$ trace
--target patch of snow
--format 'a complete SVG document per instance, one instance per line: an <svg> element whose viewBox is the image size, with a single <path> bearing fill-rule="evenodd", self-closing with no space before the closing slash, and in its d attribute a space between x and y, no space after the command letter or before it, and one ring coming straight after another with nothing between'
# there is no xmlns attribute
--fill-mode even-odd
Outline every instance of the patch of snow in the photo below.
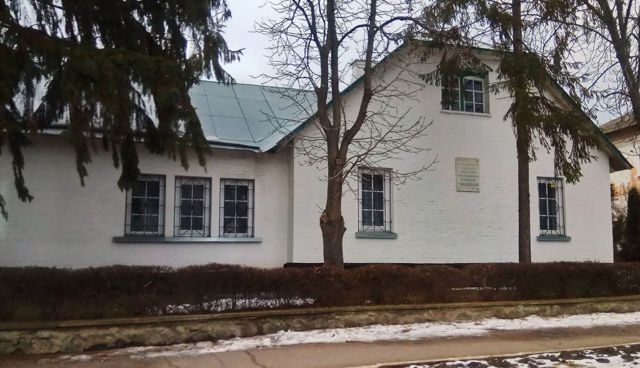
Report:
<svg viewBox="0 0 640 368"><path fill-rule="evenodd" d="M442 367L442 366L459 368L470 367L475 367L496 368L500 367L527 368L533 367L540 368L550 368L554 367L565 368L575 367L588 368L606 368L621 367L619 368L637 367L640 354L634 353L630 354L631 360L623 358L624 352L624 347L620 350L614 347L615 352L611 354L598 354L588 349L584 350L578 350L571 352L574 357L568 358L562 358L561 353L551 353L537 354L508 358L493 358L485 360L461 360L423 364L411 364L404 368L425 368Z"/></svg>
<svg viewBox="0 0 640 368"><path fill-rule="evenodd" d="M237 338L212 342L203 342L162 347L144 347L128 348L115 351L110 355L128 355L133 358L180 356L191 356L230 351L237 351L290 345L320 343L342 343L352 341L362 342L385 341L416 340L443 337L484 335L496 330L528 330L558 328L586 328L598 326L618 326L636 324L640 321L640 312L632 313L603 313L549 317L531 316L519 319L501 319L493 318L476 321L422 323L402 325L374 325L363 327L302 331L281 331L273 334L244 338Z"/></svg>
<svg viewBox="0 0 640 368"><path fill-rule="evenodd" d="M316 302L313 298L273 298L255 297L253 298L223 298L197 304L190 304L168 305L161 307L155 308L153 312L161 315L166 314L184 314L191 313L195 311L216 312L232 311L256 309L271 309L283 306L292 307L312 305Z"/></svg>
<svg viewBox="0 0 640 368"><path fill-rule="evenodd" d="M468 287L450 288L450 290L455 291L465 291L474 290L478 291L482 290L499 291L515 290L518 288L514 287L509 287L505 286L501 287L477 286L479 287Z"/></svg>
<svg viewBox="0 0 640 368"><path fill-rule="evenodd" d="M80 354L76 355L64 355L58 358L64 360L75 361L79 362L91 360L93 358L89 355L84 354Z"/></svg>

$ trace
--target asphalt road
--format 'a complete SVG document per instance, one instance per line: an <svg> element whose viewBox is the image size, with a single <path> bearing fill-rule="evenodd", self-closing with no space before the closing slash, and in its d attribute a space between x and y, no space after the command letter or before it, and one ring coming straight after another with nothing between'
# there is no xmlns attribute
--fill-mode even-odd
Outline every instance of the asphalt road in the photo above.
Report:
<svg viewBox="0 0 640 368"><path fill-rule="evenodd" d="M640 343L640 320L637 325L630 325L619 327L607 327L510 331L497 331L488 335L464 337L428 339L417 341L405 341L362 343L358 342L338 344L310 344L209 354L194 356L179 356L171 355L148 358L132 357L132 353L124 354L117 350L95 352L67 357L60 355L34 356L10 356L0 357L0 367L8 367L25 368L29 367L124 368L139 367L162 368L280 368L288 367L301 368L326 368L369 367L406 362L422 362L502 355L514 355L524 353L553 352L579 349Z"/></svg>

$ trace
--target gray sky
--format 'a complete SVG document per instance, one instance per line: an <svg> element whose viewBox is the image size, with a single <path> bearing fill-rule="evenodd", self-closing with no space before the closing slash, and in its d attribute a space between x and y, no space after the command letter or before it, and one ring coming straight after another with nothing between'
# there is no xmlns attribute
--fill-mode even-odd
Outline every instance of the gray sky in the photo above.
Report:
<svg viewBox="0 0 640 368"><path fill-rule="evenodd" d="M268 51L264 49L270 44L268 38L258 33L253 32L255 22L263 18L269 18L275 16L274 12L269 4L266 4L266 0L227 0L232 13L232 18L227 24L227 28L225 29L224 36L230 48L235 49L243 48L243 55L240 62L231 63L226 65L225 68L239 83L259 83L264 81L250 77L270 71L267 60Z"/></svg>

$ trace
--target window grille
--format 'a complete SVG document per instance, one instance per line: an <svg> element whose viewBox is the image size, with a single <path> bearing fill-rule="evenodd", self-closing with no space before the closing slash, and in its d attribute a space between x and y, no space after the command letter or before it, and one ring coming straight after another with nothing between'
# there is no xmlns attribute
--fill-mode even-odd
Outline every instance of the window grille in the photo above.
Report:
<svg viewBox="0 0 640 368"><path fill-rule="evenodd" d="M176 177L175 184L174 223L174 236L197 237L210 237L210 202L211 182L211 178L183 177Z"/></svg>
<svg viewBox="0 0 640 368"><path fill-rule="evenodd" d="M228 179L221 179L220 202L220 226L219 233L221 237L254 237L254 180Z"/></svg>
<svg viewBox="0 0 640 368"><path fill-rule="evenodd" d="M359 206L359 231L364 232L392 232L391 203L391 174L390 170L380 169L360 168L359 173L359 196L358 200Z"/></svg>
<svg viewBox="0 0 640 368"><path fill-rule="evenodd" d="M539 206L540 235L557 235L562 236L566 235L565 217L564 210L564 194L563 179L554 177L538 177L538 184Z"/></svg>
<svg viewBox="0 0 640 368"><path fill-rule="evenodd" d="M126 200L125 231L125 235L156 236L160 236L164 235L165 183L165 177L157 175L140 175L136 183L127 191Z"/></svg>

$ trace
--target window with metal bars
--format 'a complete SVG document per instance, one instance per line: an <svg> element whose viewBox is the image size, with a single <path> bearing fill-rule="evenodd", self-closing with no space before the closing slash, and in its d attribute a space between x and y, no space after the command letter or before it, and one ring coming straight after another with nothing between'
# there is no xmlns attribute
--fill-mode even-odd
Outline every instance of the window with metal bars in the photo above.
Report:
<svg viewBox="0 0 640 368"><path fill-rule="evenodd" d="M127 191L126 200L125 231L125 235L156 236L160 236L164 235L165 183L165 177L158 175L140 175L136 183Z"/></svg>
<svg viewBox="0 0 640 368"><path fill-rule="evenodd" d="M391 171L386 169L382 169L360 168L359 173L359 231L364 232L392 232L391 204Z"/></svg>
<svg viewBox="0 0 640 368"><path fill-rule="evenodd" d="M562 236L566 235L566 231L564 211L564 195L563 182L562 178L552 177L538 177L539 212L540 230L540 235L557 235Z"/></svg>
<svg viewBox="0 0 640 368"><path fill-rule="evenodd" d="M221 179L220 202L220 228L219 233L221 237L254 237L254 180L228 179Z"/></svg>
<svg viewBox="0 0 640 368"><path fill-rule="evenodd" d="M210 202L211 182L211 178L185 177L176 177L175 184L174 225L174 236L197 237L210 237Z"/></svg>

